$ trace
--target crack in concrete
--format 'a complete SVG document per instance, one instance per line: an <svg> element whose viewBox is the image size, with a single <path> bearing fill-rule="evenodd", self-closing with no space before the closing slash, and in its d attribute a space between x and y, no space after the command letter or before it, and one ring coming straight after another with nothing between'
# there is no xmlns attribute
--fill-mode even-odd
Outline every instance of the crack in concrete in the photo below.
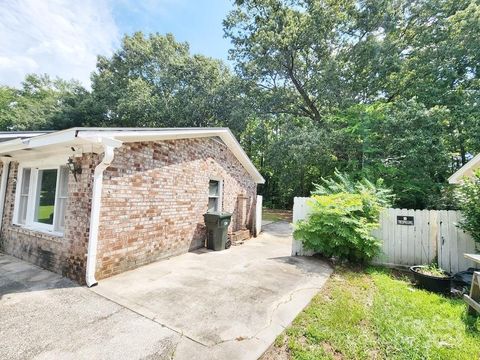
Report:
<svg viewBox="0 0 480 360"><path fill-rule="evenodd" d="M208 345L201 342L185 334L181 331L179 331L159 321L154 317L150 317L146 316L143 314L116 301L104 295L98 293L89 289L91 292L121 307L120 311L121 309L125 309L134 313L140 316L164 327L175 333L180 335L180 339L179 341L184 337L188 339L193 342L205 347L209 347Z"/></svg>
<svg viewBox="0 0 480 360"><path fill-rule="evenodd" d="M108 319L126 308L122 307L119 307L118 309L106 315L96 318L86 324L93 324L97 323L101 321L104 321Z"/></svg>
<svg viewBox="0 0 480 360"><path fill-rule="evenodd" d="M238 336L233 339L226 339L211 345L206 346L209 348L220 345L225 343L237 341L247 341L255 339L261 341L261 340L258 336L261 332L268 328L272 325L274 316L277 311L281 305L287 304L289 302L293 300L293 296L298 292L308 290L317 290L318 293L323 287L310 287L304 288L297 289L293 291L288 294L288 299L279 301L275 306L268 317L267 325L266 325L256 332L254 335L245 337L241 336ZM284 329L287 329L283 324L277 324ZM237 340L241 337L241 340Z"/></svg>
<svg viewBox="0 0 480 360"><path fill-rule="evenodd" d="M170 359L173 360L175 359L175 355L178 347L180 343L181 342L184 335L182 334L184 333L180 334L179 340L176 343L173 348L173 350L170 356Z"/></svg>

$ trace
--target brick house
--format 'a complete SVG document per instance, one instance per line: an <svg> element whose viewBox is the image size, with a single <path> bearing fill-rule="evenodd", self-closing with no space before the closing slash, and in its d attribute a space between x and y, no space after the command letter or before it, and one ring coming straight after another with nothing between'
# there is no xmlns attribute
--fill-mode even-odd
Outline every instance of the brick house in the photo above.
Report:
<svg viewBox="0 0 480 360"><path fill-rule="evenodd" d="M7 253L91 286L99 280L148 263L187 252L204 246L206 235L203 219L204 212L215 210L233 213L229 231L230 237L250 235L254 230L254 222L257 184L265 181L227 128L188 128L166 129L124 128L73 128L61 131L38 133L0 133L0 151L2 173L0 184L0 250Z"/></svg>

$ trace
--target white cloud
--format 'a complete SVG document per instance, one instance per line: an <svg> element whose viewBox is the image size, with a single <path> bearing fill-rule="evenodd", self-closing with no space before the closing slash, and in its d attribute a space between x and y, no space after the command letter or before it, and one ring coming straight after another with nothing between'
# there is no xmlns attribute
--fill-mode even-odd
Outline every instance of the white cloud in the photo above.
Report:
<svg viewBox="0 0 480 360"><path fill-rule="evenodd" d="M67 79L76 78L88 87L90 83L90 74L95 68L97 54L107 55L111 53L119 41L119 31L112 16L112 12L106 0L84 0L80 1L58 0L1 0L0 5L0 85L19 86L25 75L32 72L43 73Z"/></svg>

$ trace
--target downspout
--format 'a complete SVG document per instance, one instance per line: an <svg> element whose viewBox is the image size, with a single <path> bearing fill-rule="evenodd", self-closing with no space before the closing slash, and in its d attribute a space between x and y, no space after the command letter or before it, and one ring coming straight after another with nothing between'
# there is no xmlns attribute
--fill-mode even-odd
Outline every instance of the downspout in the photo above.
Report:
<svg viewBox="0 0 480 360"><path fill-rule="evenodd" d="M5 206L5 202L7 185L10 172L10 165L11 159L9 158L2 158L3 166L1 179L0 186L0 235L1 237L1 232L3 225L3 217Z"/></svg>
<svg viewBox="0 0 480 360"><path fill-rule="evenodd" d="M98 241L99 223L101 203L102 198L103 178L104 170L112 163L114 156L114 149L121 146L122 142L113 139L103 138L100 140L103 145L104 152L104 156L101 162L95 167L93 183L90 222L89 237L88 241L87 254L86 277L86 283L88 287L96 285L97 281L95 278L97 251Z"/></svg>

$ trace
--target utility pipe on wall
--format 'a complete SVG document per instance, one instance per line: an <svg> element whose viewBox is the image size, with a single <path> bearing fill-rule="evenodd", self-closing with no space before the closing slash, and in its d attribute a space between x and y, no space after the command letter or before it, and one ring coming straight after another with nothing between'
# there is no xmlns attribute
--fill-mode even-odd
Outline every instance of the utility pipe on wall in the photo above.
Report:
<svg viewBox="0 0 480 360"><path fill-rule="evenodd" d="M104 170L112 163L114 156L114 149L121 146L122 142L120 141L108 138L103 138L100 140L103 145L104 151L104 156L101 162L95 167L92 194L89 237L87 250L86 283L89 288L97 284L95 277L97 250L98 242L99 223L101 203L102 198L103 178Z"/></svg>

